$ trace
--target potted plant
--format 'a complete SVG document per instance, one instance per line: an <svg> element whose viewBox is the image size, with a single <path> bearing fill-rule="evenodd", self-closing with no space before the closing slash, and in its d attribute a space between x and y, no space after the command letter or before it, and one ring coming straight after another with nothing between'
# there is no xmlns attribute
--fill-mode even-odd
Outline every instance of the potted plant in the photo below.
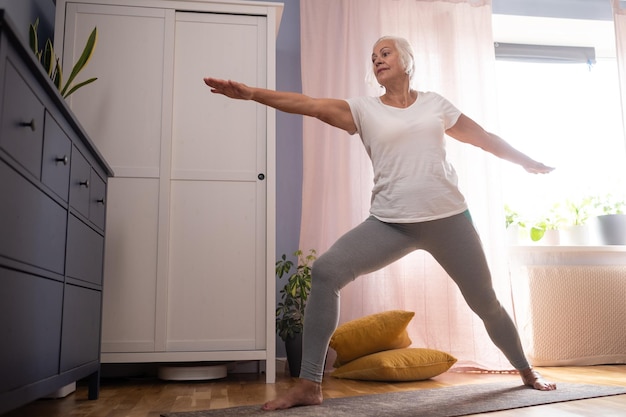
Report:
<svg viewBox="0 0 626 417"><path fill-rule="evenodd" d="M557 202L550 210L548 215L532 223L530 230L530 237L533 242L537 242L541 241L541 244L548 245L560 245L560 235L559 230L563 223L563 219L559 212L560 206Z"/></svg>
<svg viewBox="0 0 626 417"><path fill-rule="evenodd" d="M607 196L597 199L596 206L598 210L597 220L599 243L606 245L626 245L626 200L612 194L608 194Z"/></svg>
<svg viewBox="0 0 626 417"><path fill-rule="evenodd" d="M504 204L505 218L505 226L507 233L507 239L509 244L516 245L520 243L523 238L522 233L526 226L519 213L511 208L508 204Z"/></svg>
<svg viewBox="0 0 626 417"><path fill-rule="evenodd" d="M580 245L585 245L589 243L590 235L588 221L592 213L594 198L588 196L577 200L568 199L565 203L565 223L561 228L561 244Z"/></svg>
<svg viewBox="0 0 626 417"><path fill-rule="evenodd" d="M293 378L299 376L302 351L302 333L305 307L311 287L311 269L316 256L316 251L311 249L308 254L304 254L302 250L297 250L293 255L298 260L294 271L290 274L295 264L284 254L276 263L276 274L279 279L288 275L288 280L280 291L280 300L276 309L276 330L278 334L285 343L290 374Z"/></svg>
<svg viewBox="0 0 626 417"><path fill-rule="evenodd" d="M79 73L88 63L94 51L97 41L97 28L93 29L88 39L81 55L73 67L69 77L65 81L61 64L59 59L56 55L51 40L47 39L43 50L39 46L38 31L39 19L36 19L35 23L30 25L29 32L29 43L32 51L45 70L63 98L67 98L71 94L80 88L95 81L98 78L92 77L73 86L73 81Z"/></svg>

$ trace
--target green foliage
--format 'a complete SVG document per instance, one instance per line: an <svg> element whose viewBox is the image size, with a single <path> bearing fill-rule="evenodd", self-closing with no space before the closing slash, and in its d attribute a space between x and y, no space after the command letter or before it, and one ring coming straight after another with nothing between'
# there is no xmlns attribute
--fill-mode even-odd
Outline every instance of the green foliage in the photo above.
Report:
<svg viewBox="0 0 626 417"><path fill-rule="evenodd" d="M532 241L536 242L542 239L545 234L546 230L550 230L548 228L548 223L545 221L538 221L531 227L530 232L530 237Z"/></svg>
<svg viewBox="0 0 626 417"><path fill-rule="evenodd" d="M626 213L626 197L612 193L603 195L589 196L581 197L577 199L567 199L563 202L556 202L547 210L547 214L543 214L539 216L530 218L522 216L505 204L504 208L505 214L505 224L507 228L512 225L518 225L522 228L530 228L530 239L535 242L542 240L547 230L558 230L566 226L580 226L586 224L589 219L595 216L611 214L622 214Z"/></svg>
<svg viewBox="0 0 626 417"><path fill-rule="evenodd" d="M592 211L594 198L588 196L575 201L569 199L565 201L565 206L567 211L568 219L568 224L576 226L577 225L584 225L592 214Z"/></svg>
<svg viewBox="0 0 626 417"><path fill-rule="evenodd" d="M304 319L304 311L311 287L311 272L312 264L316 258L316 251L311 249L308 255L304 255L301 249L293 253L298 262L294 272L289 275L287 282L280 291L281 299L277 306L276 313L276 331L283 341L293 337L297 333L302 332ZM280 260L276 261L276 275L280 278L289 274L294 266L293 262L287 259L286 254L283 254Z"/></svg>
<svg viewBox="0 0 626 417"><path fill-rule="evenodd" d="M602 197L596 197L594 200L594 205L596 209L598 215L619 214L626 214L626 203L625 199L610 193Z"/></svg>
<svg viewBox="0 0 626 417"><path fill-rule="evenodd" d="M564 219L560 213L560 204L556 203L550 210L547 216L543 217L531 224L530 234L531 240L536 242L542 239L545 234L546 230L558 230L564 224Z"/></svg>
<svg viewBox="0 0 626 417"><path fill-rule="evenodd" d="M512 209L509 205L505 204L504 206L505 216L505 227L507 228L513 225L518 225L523 228L525 225L524 221L522 221L520 214Z"/></svg>
<svg viewBox="0 0 626 417"><path fill-rule="evenodd" d="M63 71L58 57L56 55L51 40L48 38L42 51L39 47L38 30L39 18L34 23L30 25L29 36L29 41L31 49L62 96L66 98L80 88L97 80L97 78L90 78L77 84L72 85L75 79L88 63L94 51L97 41L97 28L93 29L88 39L81 55L73 67L68 79L64 83L63 76Z"/></svg>

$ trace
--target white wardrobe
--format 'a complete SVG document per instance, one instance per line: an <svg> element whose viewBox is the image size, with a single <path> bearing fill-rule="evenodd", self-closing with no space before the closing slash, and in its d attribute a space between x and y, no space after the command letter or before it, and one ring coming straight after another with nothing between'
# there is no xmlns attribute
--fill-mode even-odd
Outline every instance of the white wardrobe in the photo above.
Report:
<svg viewBox="0 0 626 417"><path fill-rule="evenodd" d="M267 382L275 381L275 111L250 101L235 101L212 93L202 80L206 76L237 80L253 86L275 88L275 40L282 11L282 3L241 1L100 0L57 0L55 47L62 56L66 75L79 56L90 31L97 26L98 40L94 55L77 82L92 76L99 79L70 96L69 104L116 174L110 180L107 206L101 363L234 361L265 360Z"/></svg>

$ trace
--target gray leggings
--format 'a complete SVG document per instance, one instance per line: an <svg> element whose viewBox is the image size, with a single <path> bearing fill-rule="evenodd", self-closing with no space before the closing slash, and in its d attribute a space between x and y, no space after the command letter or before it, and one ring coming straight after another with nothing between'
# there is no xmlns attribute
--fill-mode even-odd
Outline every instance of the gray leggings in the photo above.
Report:
<svg viewBox="0 0 626 417"><path fill-rule="evenodd" d="M372 216L343 236L326 252L314 262L312 273L312 288L306 307L303 337L303 355L300 377L317 382L322 382L324 363L330 339L337 326L339 317L339 295L342 288L359 276L378 270L419 248L428 251L456 283L469 306L483 321L491 339L517 370L530 367L525 357L515 325L496 297L491 280L491 276L479 237L467 212L442 219L417 223L385 223Z"/></svg>

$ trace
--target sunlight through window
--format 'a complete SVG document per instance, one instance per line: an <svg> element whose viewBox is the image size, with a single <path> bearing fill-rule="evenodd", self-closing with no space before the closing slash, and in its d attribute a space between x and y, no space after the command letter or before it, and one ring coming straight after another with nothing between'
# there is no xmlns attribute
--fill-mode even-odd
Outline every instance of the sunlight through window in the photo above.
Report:
<svg viewBox="0 0 626 417"><path fill-rule="evenodd" d="M610 194L624 195L626 187L626 146L623 126L617 63L615 57L606 53L606 48L596 46L596 63L591 65L584 63L560 63L496 60L496 74L499 127L498 133L515 147L534 158L557 169L549 175L530 175L515 165L503 163L503 194L505 203L529 222L544 216L556 205L565 205L568 200L576 202L588 197ZM555 45L552 39L546 39L545 45ZM552 24L552 30L559 31Z"/></svg>

